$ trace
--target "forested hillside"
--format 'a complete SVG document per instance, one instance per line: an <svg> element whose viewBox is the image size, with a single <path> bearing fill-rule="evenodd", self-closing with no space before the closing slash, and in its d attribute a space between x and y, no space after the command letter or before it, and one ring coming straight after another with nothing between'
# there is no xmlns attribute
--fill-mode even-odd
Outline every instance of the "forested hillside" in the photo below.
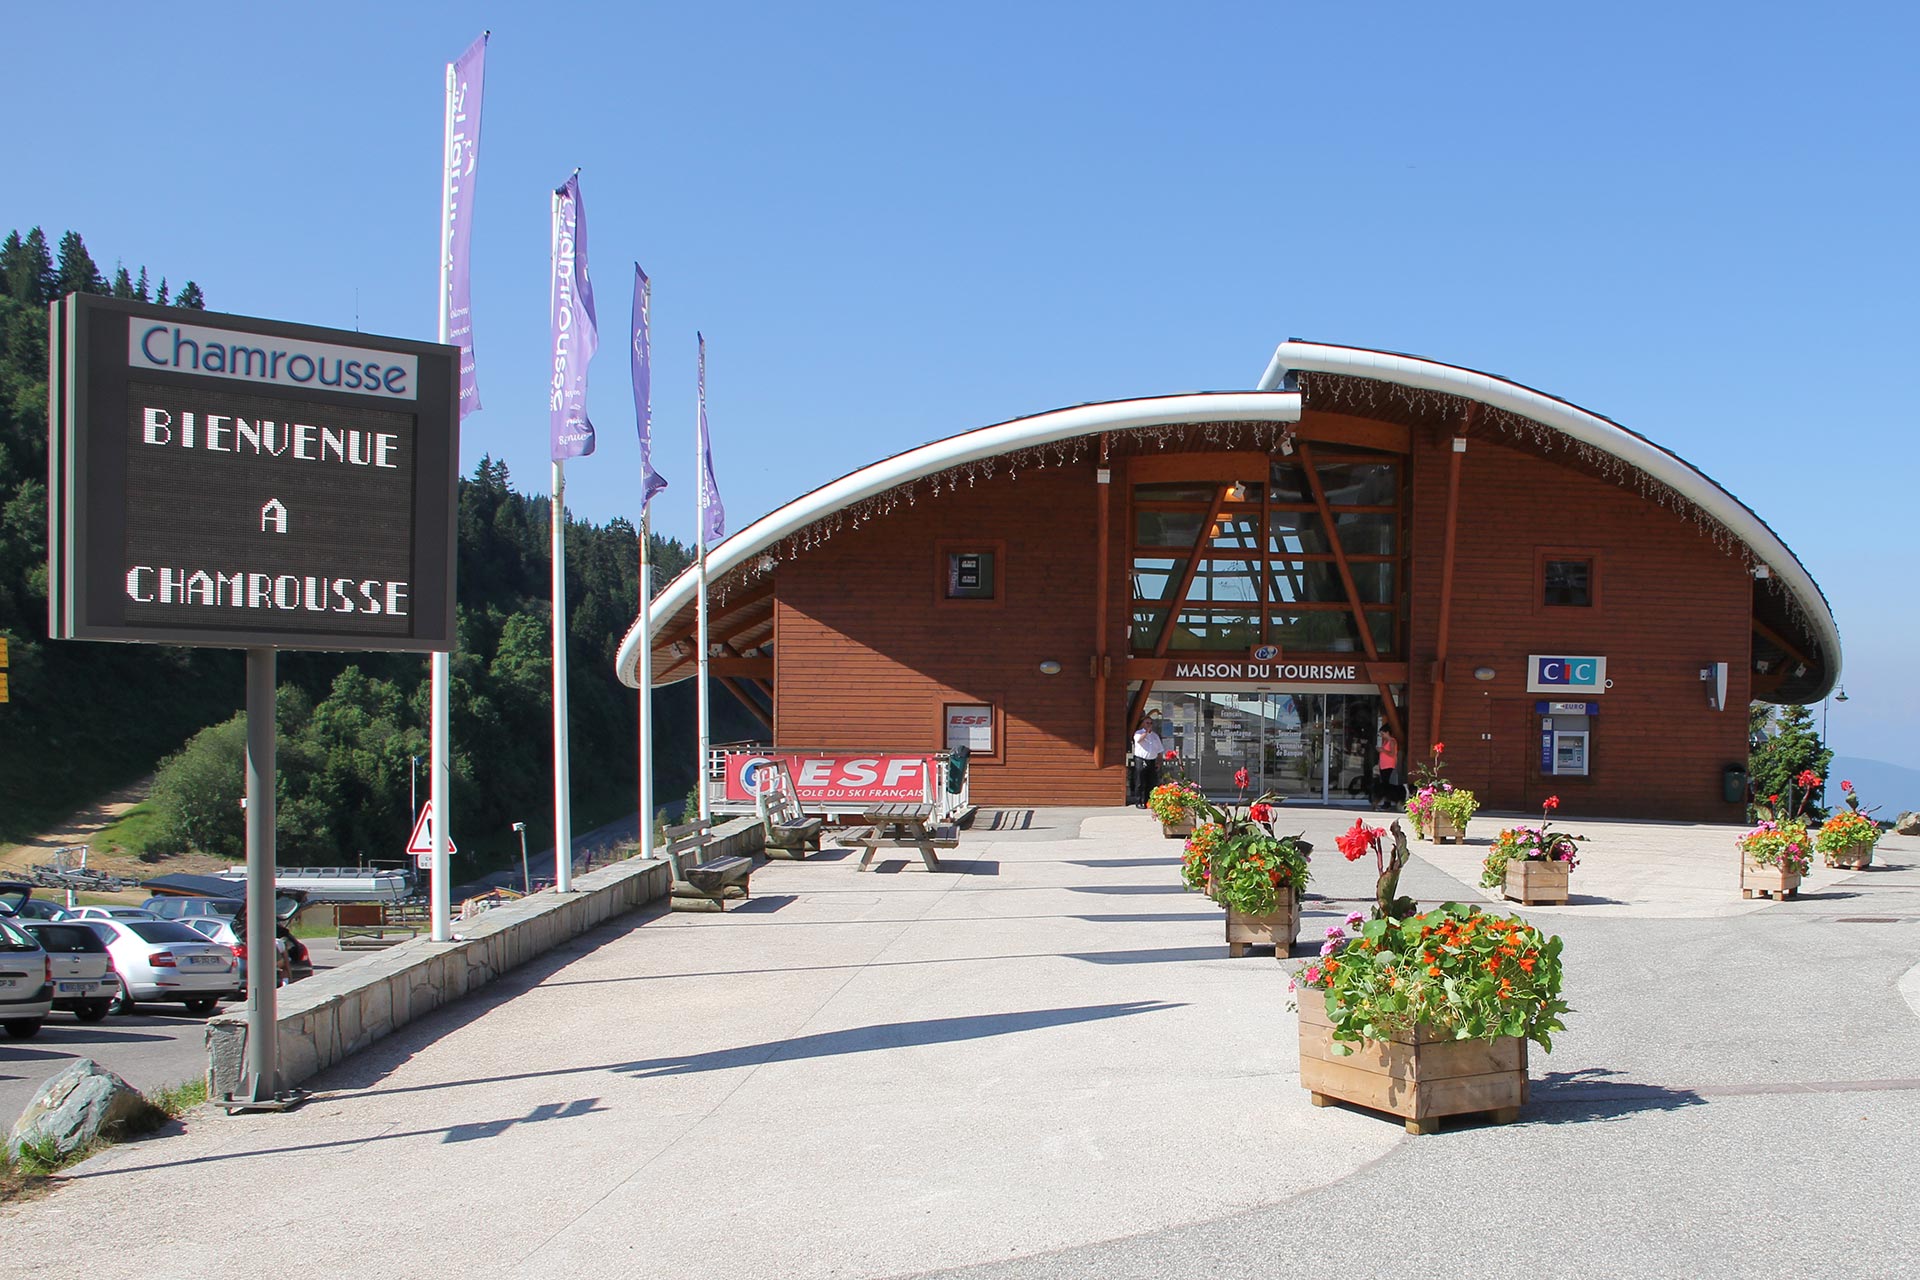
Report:
<svg viewBox="0 0 1920 1280"><path fill-rule="evenodd" d="M54 253L38 228L0 243L0 632L11 640L11 702L0 706L0 839L17 839L176 755L162 775L159 852L187 844L227 856L240 851L241 655L236 651L46 640L46 303L73 290L169 301L168 284L122 266L107 280L76 233L68 232ZM459 641L451 697L455 760L453 832L465 851L518 850L509 824L527 821L529 841L552 841L548 500L515 492L504 464L485 458L460 486L458 548ZM285 653L280 656L280 839L283 864L396 857L409 829L409 784L416 755L421 798L426 790L428 663L422 656ZM634 809L637 784L637 699L613 678L612 657L637 608L638 531L623 518L602 526L570 520L568 529L569 687L576 832ZM692 684L682 683L656 697L657 793L663 801L684 794L692 780ZM757 727L723 692L715 697L715 738L751 736ZM656 589L688 562L687 547L655 537ZM172 305L205 307L201 288L189 280L170 298Z"/></svg>

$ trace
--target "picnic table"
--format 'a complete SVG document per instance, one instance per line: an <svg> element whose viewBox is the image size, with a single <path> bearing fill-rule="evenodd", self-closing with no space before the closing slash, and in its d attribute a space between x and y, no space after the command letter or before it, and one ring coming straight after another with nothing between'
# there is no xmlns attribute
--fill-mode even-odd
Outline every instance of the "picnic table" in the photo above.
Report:
<svg viewBox="0 0 1920 1280"><path fill-rule="evenodd" d="M848 843L866 850L859 864L859 870L867 870L879 849L912 849L918 852L927 869L935 873L943 869L934 850L957 848L959 840L953 827L936 825L932 808L926 805L907 803L889 803L873 806L863 812L862 821L867 824L866 829L854 832L848 839Z"/></svg>

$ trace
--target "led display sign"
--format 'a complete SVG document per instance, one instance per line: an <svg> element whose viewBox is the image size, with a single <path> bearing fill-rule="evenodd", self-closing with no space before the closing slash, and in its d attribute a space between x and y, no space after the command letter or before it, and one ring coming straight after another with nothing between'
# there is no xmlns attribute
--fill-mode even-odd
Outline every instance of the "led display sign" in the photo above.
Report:
<svg viewBox="0 0 1920 1280"><path fill-rule="evenodd" d="M457 478L457 348L83 295L54 303L50 337L50 632L57 638L351 650L445 650L452 646L454 513Z"/></svg>

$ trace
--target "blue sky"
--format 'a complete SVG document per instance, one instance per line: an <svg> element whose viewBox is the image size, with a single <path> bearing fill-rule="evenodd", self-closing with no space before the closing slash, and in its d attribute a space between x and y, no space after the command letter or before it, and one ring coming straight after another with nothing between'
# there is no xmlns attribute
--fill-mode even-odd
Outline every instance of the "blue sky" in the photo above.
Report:
<svg viewBox="0 0 1920 1280"><path fill-rule="evenodd" d="M215 308L427 338L434 332L442 69L482 27L492 27L475 245L475 326L484 411L467 422L463 457L504 456L522 488L546 488L543 382L549 191L580 165L604 341L590 396L601 449L569 467L570 506L593 519L635 514L637 451L621 337L635 258L654 280L656 465L674 485L654 508L662 531L690 537L694 329L706 331L717 470L734 526L878 455L988 422L1079 401L1251 385L1287 335L1401 350L1501 373L1615 418L1692 460L1767 518L1826 588L1845 638L1847 703L1830 709L1840 751L1920 765L1914 573L1916 266L1916 18L1910 6L1100 4L1096 5L333 5L32 6L7 18L9 151L0 225L80 229L99 258L200 280Z"/></svg>

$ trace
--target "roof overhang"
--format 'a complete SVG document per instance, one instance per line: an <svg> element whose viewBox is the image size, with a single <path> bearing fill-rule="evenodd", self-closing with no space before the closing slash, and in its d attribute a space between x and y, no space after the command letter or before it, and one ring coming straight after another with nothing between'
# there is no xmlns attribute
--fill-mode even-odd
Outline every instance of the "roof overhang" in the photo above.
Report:
<svg viewBox="0 0 1920 1280"><path fill-rule="evenodd" d="M902 485L965 464L1020 450L1103 433L1158 426L1215 422L1296 422L1301 414L1301 397L1296 391L1253 391L1181 394L1074 406L984 427L923 445L850 473L774 511L709 549L707 567L710 580L724 575L818 521ZM650 630L656 635L693 600L697 589L695 571L688 569L661 591L650 606ZM623 639L616 661L617 676L630 687L639 687L636 671L642 640L638 620Z"/></svg>
<svg viewBox="0 0 1920 1280"><path fill-rule="evenodd" d="M1803 615L1825 665L1819 683L1795 700L1813 701L1825 696L1837 680L1841 669L1841 641L1831 610L1812 576L1774 531L1751 509L1691 464L1613 421L1536 390L1493 375L1412 356L1337 345L1290 340L1279 345L1259 385L1264 389L1290 385L1290 374L1319 373L1374 380L1459 397L1532 420L1619 459L1685 498L1743 542L1754 560L1782 587Z"/></svg>

